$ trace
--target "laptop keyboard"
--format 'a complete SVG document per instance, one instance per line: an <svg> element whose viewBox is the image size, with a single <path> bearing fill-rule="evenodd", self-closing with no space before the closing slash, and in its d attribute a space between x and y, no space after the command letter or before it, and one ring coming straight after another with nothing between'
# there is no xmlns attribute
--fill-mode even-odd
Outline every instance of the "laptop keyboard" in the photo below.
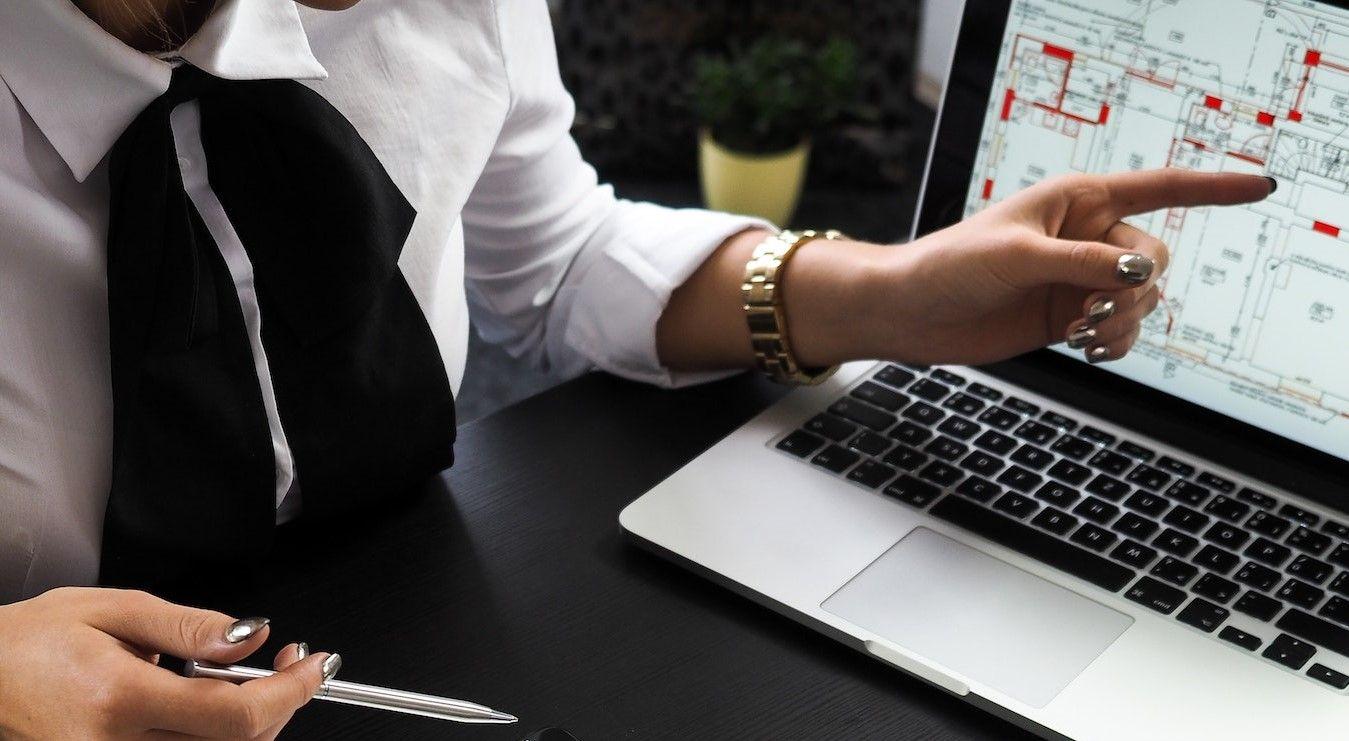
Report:
<svg viewBox="0 0 1349 741"><path fill-rule="evenodd" d="M947 370L889 364L878 369L802 427L775 440L776 449L984 537L1337 690L1349 689L1349 675L1315 660L1327 652L1343 657L1330 662L1345 667L1349 652L1349 527L1203 469L1202 464L1179 460ZM1228 622L1235 613L1271 626L1273 638L1261 638Z"/></svg>

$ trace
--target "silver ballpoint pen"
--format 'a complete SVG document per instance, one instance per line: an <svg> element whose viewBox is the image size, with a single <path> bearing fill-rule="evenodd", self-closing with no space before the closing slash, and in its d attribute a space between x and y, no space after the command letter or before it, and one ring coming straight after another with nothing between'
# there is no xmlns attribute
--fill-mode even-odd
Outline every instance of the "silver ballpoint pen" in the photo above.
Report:
<svg viewBox="0 0 1349 741"><path fill-rule="evenodd" d="M315 699L404 713L463 723L490 724L510 724L518 720L515 716L497 711L476 703L332 679L323 683ZM274 671L242 666L217 666L186 660L181 673L187 677L211 678L240 683L273 675Z"/></svg>

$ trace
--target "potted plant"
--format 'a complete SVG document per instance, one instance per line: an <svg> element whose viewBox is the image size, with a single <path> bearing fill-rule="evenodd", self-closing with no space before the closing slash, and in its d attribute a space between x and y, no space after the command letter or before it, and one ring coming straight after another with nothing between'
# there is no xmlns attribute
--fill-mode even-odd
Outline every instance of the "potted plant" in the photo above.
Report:
<svg viewBox="0 0 1349 741"><path fill-rule="evenodd" d="M780 225L788 224L803 186L812 135L837 120L854 98L857 85L857 52L852 43L836 38L816 47L795 39L768 36L729 56L704 56L695 61L693 106L700 125L699 144L700 174L705 203L713 209L760 216Z"/></svg>

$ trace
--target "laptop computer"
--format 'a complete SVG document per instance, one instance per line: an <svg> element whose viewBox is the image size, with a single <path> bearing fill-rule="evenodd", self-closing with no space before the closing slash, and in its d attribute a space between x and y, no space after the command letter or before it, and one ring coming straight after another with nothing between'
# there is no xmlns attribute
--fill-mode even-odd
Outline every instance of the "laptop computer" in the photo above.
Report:
<svg viewBox="0 0 1349 741"><path fill-rule="evenodd" d="M1175 256L1164 282L1166 301L1147 321L1137 348L1122 361L1095 367L1056 347L984 369L853 362L821 386L794 391L623 510L620 523L634 541L817 630L1044 736L1086 739L1328 737L1349 730L1349 233L1349 158L1339 139L1349 120L1349 4L1307 0L968 0L931 152L915 231L939 229L1043 178L1058 174L1172 167L1270 174L1281 183L1271 200L1250 206L1166 211L1130 220L1169 243Z"/></svg>

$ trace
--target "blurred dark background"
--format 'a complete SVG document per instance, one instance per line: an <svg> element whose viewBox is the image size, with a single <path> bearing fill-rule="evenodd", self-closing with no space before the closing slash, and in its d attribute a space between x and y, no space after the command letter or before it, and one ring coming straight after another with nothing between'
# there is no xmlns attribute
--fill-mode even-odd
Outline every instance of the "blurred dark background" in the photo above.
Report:
<svg viewBox="0 0 1349 741"><path fill-rule="evenodd" d="M698 177L697 126L691 107L692 68L699 54L726 54L766 35L786 36L814 45L839 36L853 43L858 51L858 92L856 104L838 123L815 135L803 195L791 223L783 226L839 229L858 239L889 244L907 239L925 161L934 112L962 0L639 0L550 0L563 79L578 104L573 133L585 157L623 198L680 207L703 206ZM467 372L458 400L460 423L470 421L560 381L525 367L473 334Z"/></svg>

